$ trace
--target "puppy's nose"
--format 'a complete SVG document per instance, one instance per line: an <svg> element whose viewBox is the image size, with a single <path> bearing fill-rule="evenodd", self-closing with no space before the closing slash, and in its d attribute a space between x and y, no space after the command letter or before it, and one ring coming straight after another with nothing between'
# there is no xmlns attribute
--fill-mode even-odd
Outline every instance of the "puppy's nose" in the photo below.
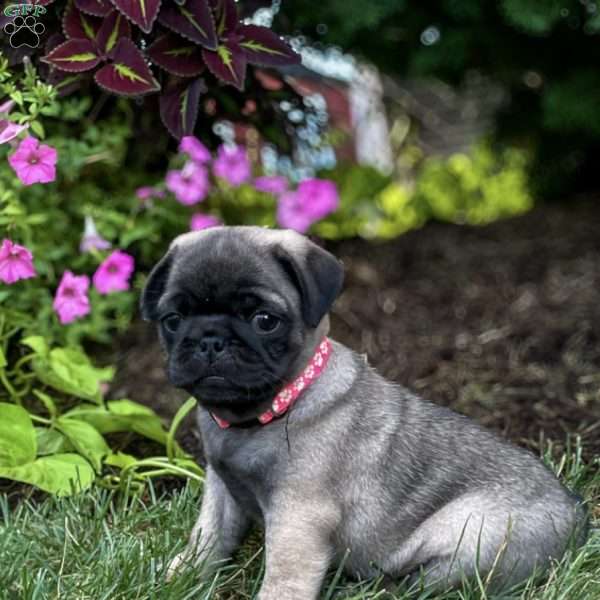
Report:
<svg viewBox="0 0 600 600"><path fill-rule="evenodd" d="M225 348L225 342L222 337L215 335L205 335L200 341L197 350L198 354L210 362L212 362L224 352Z"/></svg>

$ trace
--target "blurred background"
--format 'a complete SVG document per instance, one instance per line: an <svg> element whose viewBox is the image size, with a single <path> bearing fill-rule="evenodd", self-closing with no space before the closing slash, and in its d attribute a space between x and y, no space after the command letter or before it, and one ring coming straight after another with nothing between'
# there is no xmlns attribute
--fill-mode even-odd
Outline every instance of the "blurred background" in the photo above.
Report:
<svg viewBox="0 0 600 600"><path fill-rule="evenodd" d="M350 97L363 68L368 70L358 88L370 91L381 104L371 109L384 111L390 132L389 153L381 160L399 170L431 154L448 155L486 138L526 152L529 160L528 179L534 193L548 200L565 200L565 196L597 188L595 163L600 131L598 55L599 9L595 2L583 0L499 1L484 3L468 0L411 3L400 0L382 0L365 4L355 0L323 2L317 12L311 2L301 0L280 4L275 21L312 45L305 52L312 57L314 44L332 61L349 58L355 68L329 68L322 84L347 89ZM354 130L360 130L363 116L354 121ZM325 71L309 60L308 69ZM358 158L366 154L357 148Z"/></svg>

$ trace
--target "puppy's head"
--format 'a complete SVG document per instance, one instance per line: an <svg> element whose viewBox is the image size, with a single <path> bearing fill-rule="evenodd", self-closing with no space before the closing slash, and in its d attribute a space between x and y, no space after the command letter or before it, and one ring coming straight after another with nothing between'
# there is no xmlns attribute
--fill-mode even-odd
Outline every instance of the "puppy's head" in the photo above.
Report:
<svg viewBox="0 0 600 600"><path fill-rule="evenodd" d="M219 227L183 235L175 239L167 253L151 272L141 298L142 317L158 322L161 341L168 354L168 375L172 384L189 392L208 408L222 408L233 414L249 412L253 407L272 399L277 390L295 377L326 330L326 315L342 287L343 271L340 261L296 232L249 227Z"/></svg>

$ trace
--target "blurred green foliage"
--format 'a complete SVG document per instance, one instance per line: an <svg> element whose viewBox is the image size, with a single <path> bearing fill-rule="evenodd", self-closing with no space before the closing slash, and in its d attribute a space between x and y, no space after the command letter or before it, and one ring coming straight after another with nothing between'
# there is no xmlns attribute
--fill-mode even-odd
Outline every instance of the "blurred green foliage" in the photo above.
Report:
<svg viewBox="0 0 600 600"><path fill-rule="evenodd" d="M321 174L337 182L342 200L340 209L313 227L314 232L325 238L341 238L359 235L368 238L392 238L419 227L431 219L462 224L483 225L498 219L522 214L532 207L533 199L529 189L527 176L528 158L526 152L516 149L495 149L490 143L481 143L472 149L470 153L458 153L445 158L432 157L424 160L417 169L414 183L403 184L381 174L369 167L343 166Z"/></svg>
<svg viewBox="0 0 600 600"><path fill-rule="evenodd" d="M533 201L528 189L526 168L527 160L524 153L513 148L496 153L487 145L478 145L471 154L455 154L445 160L434 158L426 160L416 184L415 193L416 201L427 206L432 216L440 220L475 225L483 225L498 219L523 213L532 207Z"/></svg>
<svg viewBox="0 0 600 600"><path fill-rule="evenodd" d="M345 51L372 62L386 73L400 78L433 76L454 84L460 84L466 76L476 73L502 86L508 93L509 100L498 115L495 131L498 140L527 148L531 156L530 173L536 197L548 198L598 187L596 162L600 145L600 6L592 0L500 0L496 2L481 2L477 0L449 0L413 2L402 0L381 0L374 2L359 0L333 0L320 4L317 12L310 0L283 2L276 27L302 33L310 39L328 45L338 45Z"/></svg>

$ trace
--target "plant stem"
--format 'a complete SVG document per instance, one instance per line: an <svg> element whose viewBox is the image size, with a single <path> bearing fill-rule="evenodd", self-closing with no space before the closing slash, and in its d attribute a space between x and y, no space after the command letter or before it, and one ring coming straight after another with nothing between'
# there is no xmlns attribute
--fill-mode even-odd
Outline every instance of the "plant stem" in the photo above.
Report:
<svg viewBox="0 0 600 600"><path fill-rule="evenodd" d="M30 416L31 420L40 423L48 425L52 425L52 421L49 419L44 418L33 414L30 414Z"/></svg>
<svg viewBox="0 0 600 600"><path fill-rule="evenodd" d="M0 368L0 380L11 397L11 398L15 400L17 404L21 405L20 396L7 378L5 370L2 368Z"/></svg>
<svg viewBox="0 0 600 600"><path fill-rule="evenodd" d="M22 357L16 362L13 368L10 373L11 374L15 374L15 372L19 370L22 365L31 360L37 356L35 352L33 352Z"/></svg>

